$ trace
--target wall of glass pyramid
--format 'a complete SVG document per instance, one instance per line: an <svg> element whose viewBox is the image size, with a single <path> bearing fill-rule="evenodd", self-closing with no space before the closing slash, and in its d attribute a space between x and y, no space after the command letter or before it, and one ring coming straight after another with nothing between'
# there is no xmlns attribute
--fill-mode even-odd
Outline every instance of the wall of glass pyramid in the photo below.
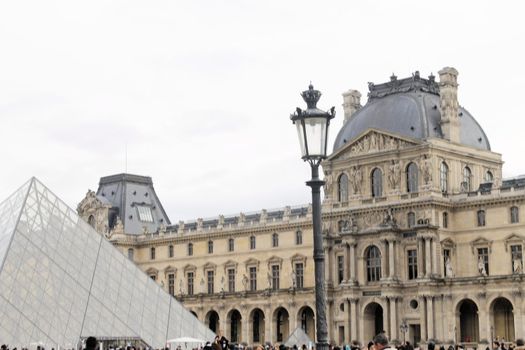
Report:
<svg viewBox="0 0 525 350"><path fill-rule="evenodd" d="M168 339L186 336L206 340L213 340L214 334L203 324L99 234L86 223L71 209L36 179L32 178L0 205L0 341L13 347L39 343L52 347L74 347L81 337L92 336L114 338L118 337L139 338L151 347L162 348Z"/></svg>

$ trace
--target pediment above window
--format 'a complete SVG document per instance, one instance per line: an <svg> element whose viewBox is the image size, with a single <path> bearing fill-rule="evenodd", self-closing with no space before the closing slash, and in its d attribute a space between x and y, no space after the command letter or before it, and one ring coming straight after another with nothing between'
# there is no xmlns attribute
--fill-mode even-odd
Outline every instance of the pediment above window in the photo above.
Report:
<svg viewBox="0 0 525 350"><path fill-rule="evenodd" d="M508 251L508 248L512 245L523 245L525 242L525 237L522 236L514 233L511 234L504 239L505 247L505 251Z"/></svg>
<svg viewBox="0 0 525 350"><path fill-rule="evenodd" d="M491 250L492 242L494 242L483 237L479 237L470 243L471 247L472 254L475 254L477 248L482 248L487 247L490 254L491 252Z"/></svg>

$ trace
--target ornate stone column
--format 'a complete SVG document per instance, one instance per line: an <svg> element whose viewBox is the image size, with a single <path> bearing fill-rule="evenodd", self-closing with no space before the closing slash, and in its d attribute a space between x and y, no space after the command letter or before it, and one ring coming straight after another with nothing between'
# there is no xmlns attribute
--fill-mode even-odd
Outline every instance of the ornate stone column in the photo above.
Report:
<svg viewBox="0 0 525 350"><path fill-rule="evenodd" d="M272 325L273 319L273 315L271 315L271 311L269 305L264 309L265 315L265 332L264 339L263 339L265 342L268 341L273 343L273 329Z"/></svg>
<svg viewBox="0 0 525 350"><path fill-rule="evenodd" d="M249 319L248 315L245 314L242 318L241 323L242 321L242 336L241 341L243 342L250 343L248 335L249 335L248 329L249 325ZM245 311L246 310L246 306L244 306Z"/></svg>
<svg viewBox="0 0 525 350"><path fill-rule="evenodd" d="M441 276L440 270L440 266L438 263L438 256L439 248L438 250L439 244L438 239L439 238L436 237L432 238L431 256L432 254L432 265L433 275L436 276Z"/></svg>
<svg viewBox="0 0 525 350"><path fill-rule="evenodd" d="M393 239L388 241L389 253L389 277L391 278L395 278L396 273L395 268L395 239L394 241Z"/></svg>
<svg viewBox="0 0 525 350"><path fill-rule="evenodd" d="M397 298L395 297L389 297L389 302L390 330L390 340L396 339L400 339L398 337L397 331L398 329L397 322L397 311L396 302Z"/></svg>
<svg viewBox="0 0 525 350"><path fill-rule="evenodd" d="M382 245L382 251L383 253L381 257L381 279L383 279L387 277L386 263L387 261L387 251L388 247L386 239L381 241Z"/></svg>
<svg viewBox="0 0 525 350"><path fill-rule="evenodd" d="M418 274L418 278L423 278L424 276L424 272L423 274L424 268L424 264L423 260L424 254L424 247L423 240L420 236L417 239L417 244L418 248L417 250L417 254L418 260L417 258Z"/></svg>
<svg viewBox="0 0 525 350"><path fill-rule="evenodd" d="M431 274L431 253L430 244L431 242L429 237L426 237L424 238L425 242L425 276L426 278L430 278Z"/></svg>
<svg viewBox="0 0 525 350"><path fill-rule="evenodd" d="M351 341L356 340L358 340L357 330L358 316L357 307L358 299L356 298L351 298L350 301L350 309L351 313L350 326L350 339ZM362 336L358 338L362 340Z"/></svg>
<svg viewBox="0 0 525 350"><path fill-rule="evenodd" d="M522 312L523 308L523 303L525 300L521 291L515 290L513 293L513 299L515 307L513 311L514 319L515 338L523 338L524 334L523 316Z"/></svg>
<svg viewBox="0 0 525 350"><path fill-rule="evenodd" d="M481 292L477 294L479 301L478 317L479 321L479 335L481 340L485 334L489 336L484 337L489 339L490 335L490 313L488 309L487 301L486 292Z"/></svg>
<svg viewBox="0 0 525 350"><path fill-rule="evenodd" d="M349 261L350 283L355 284L357 279L356 276L356 267L357 263L356 254L356 243L352 242L353 243L350 243Z"/></svg>
<svg viewBox="0 0 525 350"><path fill-rule="evenodd" d="M427 304L426 312L427 316L427 338L430 339L434 339L434 313L433 300L433 296L426 296Z"/></svg>
<svg viewBox="0 0 525 350"><path fill-rule="evenodd" d="M345 303L344 318L344 330L345 328L344 335L344 340L343 338L344 343L349 343L350 341L348 334L349 334L350 326L350 311L351 313L350 300L346 299L344 305Z"/></svg>
<svg viewBox="0 0 525 350"><path fill-rule="evenodd" d="M426 315L425 300L425 296L419 296L418 299L419 303L420 315L421 337L421 341L425 341L428 339L427 334L427 322L426 318L427 314Z"/></svg>

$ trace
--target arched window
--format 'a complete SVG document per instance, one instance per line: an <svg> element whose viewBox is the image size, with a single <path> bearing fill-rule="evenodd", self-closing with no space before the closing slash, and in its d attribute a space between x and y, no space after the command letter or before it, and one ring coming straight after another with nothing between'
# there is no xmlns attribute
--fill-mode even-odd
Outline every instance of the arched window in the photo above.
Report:
<svg viewBox="0 0 525 350"><path fill-rule="evenodd" d="M228 243L228 250L229 252L233 252L234 250L234 240L233 238L229 238Z"/></svg>
<svg viewBox="0 0 525 350"><path fill-rule="evenodd" d="M413 212L409 212L407 216L407 223L408 227L411 227L415 226L416 221L415 218L415 213Z"/></svg>
<svg viewBox="0 0 525 350"><path fill-rule="evenodd" d="M464 166L463 173L462 190L466 192L470 192L471 190L471 182L472 174L470 169L467 165L465 168Z"/></svg>
<svg viewBox="0 0 525 350"><path fill-rule="evenodd" d="M382 195L382 173L381 169L377 168L376 168L372 171L371 178L371 189L372 197L381 197Z"/></svg>
<svg viewBox="0 0 525 350"><path fill-rule="evenodd" d="M252 250L256 249L256 237L252 235L251 237L250 235L250 249Z"/></svg>
<svg viewBox="0 0 525 350"><path fill-rule="evenodd" d="M366 255L367 280L369 282L379 281L381 278L381 255L379 250L376 246L372 246L367 249Z"/></svg>
<svg viewBox="0 0 525 350"><path fill-rule="evenodd" d="M188 247L187 245L188 251L188 256L192 256L193 254L193 243L188 243Z"/></svg>
<svg viewBox="0 0 525 350"><path fill-rule="evenodd" d="M151 260L155 260L155 254L156 252L155 247L151 247L150 250L150 258Z"/></svg>
<svg viewBox="0 0 525 350"><path fill-rule="evenodd" d="M484 210L481 210L477 211L477 225L481 227L486 225L486 219L485 212Z"/></svg>
<svg viewBox="0 0 525 350"><path fill-rule="evenodd" d="M213 242L214 241L210 240L208 242L208 254L212 254L213 252Z"/></svg>
<svg viewBox="0 0 525 350"><path fill-rule="evenodd" d="M519 223L519 211L518 207L514 206L510 208L510 222L513 223Z"/></svg>
<svg viewBox="0 0 525 350"><path fill-rule="evenodd" d="M297 232L296 230L296 238L295 236L296 245L302 245L302 231L298 230Z"/></svg>
<svg viewBox="0 0 525 350"><path fill-rule="evenodd" d="M272 236L272 247L278 247L279 245L279 237L277 233L273 233Z"/></svg>
<svg viewBox="0 0 525 350"><path fill-rule="evenodd" d="M448 166L445 162L441 162L440 167L440 186L441 192L446 193L448 190Z"/></svg>
<svg viewBox="0 0 525 350"><path fill-rule="evenodd" d="M132 261L134 260L134 250L133 248L129 248L128 251L128 259Z"/></svg>
<svg viewBox="0 0 525 350"><path fill-rule="evenodd" d="M491 171L486 171L485 176L485 182L488 183L492 183L493 181L493 175Z"/></svg>
<svg viewBox="0 0 525 350"><path fill-rule="evenodd" d="M442 227L444 228L448 228L448 214L447 212L443 212L442 217Z"/></svg>
<svg viewBox="0 0 525 350"><path fill-rule="evenodd" d="M412 162L407 166L406 170L407 190L407 192L413 193L411 192L417 192L418 190L418 168L416 164Z"/></svg>
<svg viewBox="0 0 525 350"><path fill-rule="evenodd" d="M173 245L169 245L168 250L168 254L169 258L173 258L174 256L174 247Z"/></svg>
<svg viewBox="0 0 525 350"><path fill-rule="evenodd" d="M344 202L348 201L348 185L349 181L348 180L348 176L344 173L340 175L338 182L338 201L340 202Z"/></svg>

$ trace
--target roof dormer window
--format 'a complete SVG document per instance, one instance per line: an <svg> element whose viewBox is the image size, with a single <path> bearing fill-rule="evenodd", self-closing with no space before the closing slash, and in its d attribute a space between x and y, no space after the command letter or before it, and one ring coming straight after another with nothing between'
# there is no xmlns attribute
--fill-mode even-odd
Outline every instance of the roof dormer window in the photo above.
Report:
<svg viewBox="0 0 525 350"><path fill-rule="evenodd" d="M153 222L153 216L151 210L151 208L147 206L137 205L137 208L139 216L139 220L143 222Z"/></svg>

